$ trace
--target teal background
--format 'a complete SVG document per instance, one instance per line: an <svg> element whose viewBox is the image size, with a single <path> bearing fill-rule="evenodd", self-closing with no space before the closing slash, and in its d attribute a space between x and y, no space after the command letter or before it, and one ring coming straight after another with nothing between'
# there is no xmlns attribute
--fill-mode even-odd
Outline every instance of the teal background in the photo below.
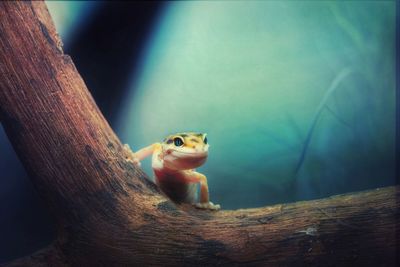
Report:
<svg viewBox="0 0 400 267"><path fill-rule="evenodd" d="M181 131L206 131L211 145L209 159L199 170L208 176L212 201L221 204L224 209L246 208L323 197L395 184L395 34L395 1L213 1L153 2L45 1L63 41L65 52L70 55L105 117L124 143L128 143L135 149L160 141L168 134ZM44 203L38 195L0 125L0 263L27 255L51 243L55 239L56 226ZM150 160L145 160L142 167L151 176Z"/></svg>
<svg viewBox="0 0 400 267"><path fill-rule="evenodd" d="M172 2L162 15L142 58L140 71L133 76L130 90L126 95L115 128L124 142L137 149L162 139L167 134L183 131L207 132L211 146L209 160L199 170L208 176L212 200L227 208L253 207L276 203L323 197L335 194L387 185L395 183L394 147L395 127L395 3L388 1L345 1L341 2L319 1L222 1ZM149 160L143 164L150 176Z"/></svg>

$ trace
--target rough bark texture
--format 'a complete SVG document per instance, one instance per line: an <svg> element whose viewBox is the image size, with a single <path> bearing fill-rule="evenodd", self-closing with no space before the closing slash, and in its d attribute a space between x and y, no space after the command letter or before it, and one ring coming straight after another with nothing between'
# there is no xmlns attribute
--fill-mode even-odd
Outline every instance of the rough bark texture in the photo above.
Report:
<svg viewBox="0 0 400 267"><path fill-rule="evenodd" d="M30 256L15 261L8 266L139 266L214 265L283 266L305 265L322 266L395 266L399 237L397 230L399 223L398 200L400 193L398 187L392 187L333 197L327 199L253 209L213 212L196 210L189 206L176 206L163 196L159 191L146 177L141 170L125 160L125 153L120 142L98 109L69 56L63 54L61 44L44 2L0 2L0 119L15 150L29 173L36 188L48 204L58 222L58 237L51 246Z"/></svg>

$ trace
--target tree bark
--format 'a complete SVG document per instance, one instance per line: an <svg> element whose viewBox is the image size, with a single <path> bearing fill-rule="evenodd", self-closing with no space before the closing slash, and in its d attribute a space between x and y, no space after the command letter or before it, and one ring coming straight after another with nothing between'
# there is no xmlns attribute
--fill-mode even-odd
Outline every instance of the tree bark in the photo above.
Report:
<svg viewBox="0 0 400 267"><path fill-rule="evenodd" d="M29 174L39 193L45 200L57 220L58 228L58 237L51 246L30 256L11 262L8 266L195 266L214 265L279 266L311 265L316 266L395 266L399 235L396 231L399 225L399 187L392 187L332 197L326 199L278 205L263 208L216 212L197 210L188 205L177 206L168 200L138 167L125 160L126 154L119 140L97 107L69 56L63 53L61 43L44 2L0 2L0 119L15 150Z"/></svg>

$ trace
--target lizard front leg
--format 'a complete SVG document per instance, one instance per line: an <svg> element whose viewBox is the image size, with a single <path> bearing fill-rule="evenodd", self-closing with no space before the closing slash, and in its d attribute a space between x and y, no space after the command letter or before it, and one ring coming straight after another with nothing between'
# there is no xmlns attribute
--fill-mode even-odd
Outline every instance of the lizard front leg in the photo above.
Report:
<svg viewBox="0 0 400 267"><path fill-rule="evenodd" d="M160 145L159 143L155 143L151 145L141 149L136 152L134 152L131 150L129 145L127 144L124 145L124 148L128 155L126 156L126 160L132 162L137 165L140 166L140 161L149 156L153 154L154 150L158 148Z"/></svg>
<svg viewBox="0 0 400 267"><path fill-rule="evenodd" d="M200 202L193 205L197 208L213 210L218 210L221 208L219 204L213 204L213 203L209 201L209 193L208 184L206 176L200 173L194 171L190 171L186 173L185 178L187 182L201 183L200 184Z"/></svg>

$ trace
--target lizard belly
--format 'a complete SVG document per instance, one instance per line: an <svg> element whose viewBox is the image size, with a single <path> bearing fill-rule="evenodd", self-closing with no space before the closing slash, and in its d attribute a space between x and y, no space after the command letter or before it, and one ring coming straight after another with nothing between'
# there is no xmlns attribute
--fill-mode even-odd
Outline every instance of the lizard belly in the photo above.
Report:
<svg viewBox="0 0 400 267"><path fill-rule="evenodd" d="M154 170L155 175L157 184L164 193L172 200L177 203L197 203L197 183L191 183L183 182L179 176L184 175L183 173L175 173L171 174L167 173L162 173L164 172L158 170Z"/></svg>

